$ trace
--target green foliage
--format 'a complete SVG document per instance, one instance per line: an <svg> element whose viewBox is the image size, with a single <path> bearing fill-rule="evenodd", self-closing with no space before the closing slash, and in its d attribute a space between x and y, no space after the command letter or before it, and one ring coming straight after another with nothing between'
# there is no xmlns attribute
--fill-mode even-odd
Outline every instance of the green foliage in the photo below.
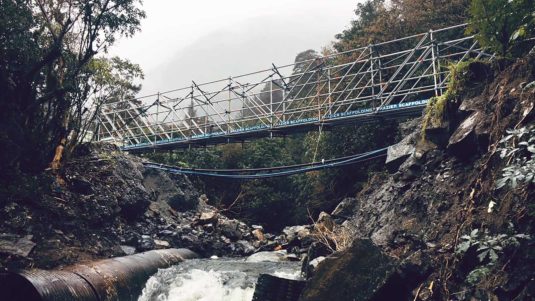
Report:
<svg viewBox="0 0 535 301"><path fill-rule="evenodd" d="M503 159L507 159L508 164L503 170L502 177L497 180L496 188L499 189L507 185L514 189L521 183L535 183L535 127L528 128L524 127L519 129L507 130L507 134L500 142L500 157Z"/></svg>
<svg viewBox="0 0 535 301"><path fill-rule="evenodd" d="M466 282L471 285L475 285L479 283L489 275L491 271L489 267L487 266L482 266L473 270L468 274L466 278Z"/></svg>
<svg viewBox="0 0 535 301"><path fill-rule="evenodd" d="M440 127L444 121L446 116L447 104L449 100L449 95L450 94L446 93L438 97L434 97L430 98L428 102L424 111L424 116L422 122L422 139L426 140L425 139L425 133L426 129L431 128Z"/></svg>
<svg viewBox="0 0 535 301"><path fill-rule="evenodd" d="M368 179L369 173L382 170L383 164L379 161L373 160L353 166L318 171L286 177L239 182L234 180L198 177L193 179L201 189L207 193L212 203L224 209L234 202L237 196L241 195L240 199L227 213L253 223L260 223L270 230L278 230L287 225L309 223L309 211L314 217L322 211L331 211L345 197L355 195ZM393 122L379 125L351 126L337 127L328 132L300 134L291 137L254 140L243 145L231 144L208 148L196 148L168 153L147 154L151 159L165 164L204 168L257 168L290 165L330 159L363 152L383 147L393 143L397 133L397 123Z"/></svg>
<svg viewBox="0 0 535 301"><path fill-rule="evenodd" d="M476 34L478 40L482 46L487 47L499 54L503 56L520 56L530 50L530 44L525 42L535 34L535 1L531 0L472 0L470 8L471 17L469 31Z"/></svg>
<svg viewBox="0 0 535 301"><path fill-rule="evenodd" d="M91 85L95 92L95 100L99 103L109 103L132 98L141 90L141 84L135 82L144 79L144 74L140 66L129 61L116 56L111 58L100 57L92 59L88 64L87 68L90 73Z"/></svg>
<svg viewBox="0 0 535 301"><path fill-rule="evenodd" d="M464 88L470 76L470 65L477 61L470 60L468 61L462 61L456 64L451 64L449 67L450 74L447 89L442 96L430 98L424 111L424 116L422 122L422 139L425 140L425 131L429 128L440 127L447 118L447 111L450 103L456 101L459 95Z"/></svg>
<svg viewBox="0 0 535 301"><path fill-rule="evenodd" d="M465 254L470 249L474 249L476 253L478 261L480 265L470 272L467 276L466 280L469 284L474 285L478 283L490 273L490 269L498 262L500 256L509 248L516 248L520 246L520 240L530 240L531 236L524 234L503 234L491 235L486 231L482 232L477 229L473 229L468 235L464 235L460 237L461 242L457 246L455 252L459 255Z"/></svg>
<svg viewBox="0 0 535 301"><path fill-rule="evenodd" d="M393 0L389 1L381 0L368 0L357 4L355 12L355 19L351 22L350 27L336 36L337 40L333 46L337 51L341 51L355 48L365 46L369 44L381 42L424 32L430 29L435 29L463 23L467 21L470 0L437 0L433 1L425 0Z"/></svg>
<svg viewBox="0 0 535 301"><path fill-rule="evenodd" d="M96 54L107 49L120 36L130 36L139 30L140 21L144 16L144 12L139 8L140 0L82 1L41 1L3 0L0 10L0 76L0 140L0 170L7 171L19 168L25 172L38 172L43 170L53 158L55 148L62 142L66 144L66 150L71 150L78 140L77 130L82 127L91 97L95 91L92 83L99 80L95 75L104 73L95 72L98 64L90 65ZM117 61L113 63L125 63Z"/></svg>

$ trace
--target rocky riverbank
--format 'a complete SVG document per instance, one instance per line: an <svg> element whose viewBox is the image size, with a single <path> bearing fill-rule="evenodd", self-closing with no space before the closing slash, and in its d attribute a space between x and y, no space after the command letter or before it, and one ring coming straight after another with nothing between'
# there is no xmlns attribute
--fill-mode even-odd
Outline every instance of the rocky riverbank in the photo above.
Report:
<svg viewBox="0 0 535 301"><path fill-rule="evenodd" d="M280 249L282 245L288 245L288 239L284 234L277 236L264 232L261 226L250 226L236 219L229 219L215 207L208 205L208 200L192 184L186 176L168 174L160 171L145 169L140 158L121 152L111 144L88 144L80 146L61 173L56 175L49 171L32 177L27 177L16 186L7 188L11 193L4 199L0 211L0 268L28 267L51 268L87 260L132 254L136 252L169 247L188 248L206 257L214 256L245 256L257 251Z"/></svg>
<svg viewBox="0 0 535 301"><path fill-rule="evenodd" d="M433 124L417 120L403 124L401 130L406 136L399 144L390 148L387 163L390 173L376 174L356 197L346 199L332 215L338 215L339 230L329 236L327 241L333 245L344 237L343 232L352 233L351 244L323 260L305 289L301 300L532 300L535 296L534 210L535 191L533 182L520 182L515 187L497 189L498 179L504 177L502 169L509 163L500 157L499 146L506 130L532 126L535 120L535 55L514 63L496 62L491 66L478 62L471 63L462 70L464 78L459 84L456 97L442 112L444 118ZM309 260L320 258L321 254L314 254Z"/></svg>

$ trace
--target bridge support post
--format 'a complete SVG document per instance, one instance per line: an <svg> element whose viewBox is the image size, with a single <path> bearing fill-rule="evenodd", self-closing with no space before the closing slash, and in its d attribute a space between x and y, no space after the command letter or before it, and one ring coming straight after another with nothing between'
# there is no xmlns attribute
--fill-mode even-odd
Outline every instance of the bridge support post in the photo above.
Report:
<svg viewBox="0 0 535 301"><path fill-rule="evenodd" d="M272 130L273 128L274 119L273 104L273 78L271 78L270 81L270 126Z"/></svg>
<svg viewBox="0 0 535 301"><path fill-rule="evenodd" d="M439 91L439 85L440 81L438 71L439 73L440 68L437 68L437 44L434 38L433 30L431 29L429 32L429 36L431 44L432 56L432 62L433 74L434 86L435 96L440 96L438 95L443 93L440 89Z"/></svg>

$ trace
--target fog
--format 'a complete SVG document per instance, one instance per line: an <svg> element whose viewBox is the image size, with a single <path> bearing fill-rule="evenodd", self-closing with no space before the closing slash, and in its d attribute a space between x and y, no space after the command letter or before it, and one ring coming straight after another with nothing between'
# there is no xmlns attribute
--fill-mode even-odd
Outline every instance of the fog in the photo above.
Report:
<svg viewBox="0 0 535 301"><path fill-rule="evenodd" d="M144 2L147 17L141 24L142 31L132 38L120 40L110 51L108 55L118 55L141 65L145 73L142 95L191 85L191 79L200 82L215 80L270 67L272 63L279 65L293 62L296 54L304 50L311 49L320 50L334 40L334 35L346 28L353 17L357 1L353 0L278 0L266 1L236 0L226 1L210 0L188 1L153 0Z"/></svg>

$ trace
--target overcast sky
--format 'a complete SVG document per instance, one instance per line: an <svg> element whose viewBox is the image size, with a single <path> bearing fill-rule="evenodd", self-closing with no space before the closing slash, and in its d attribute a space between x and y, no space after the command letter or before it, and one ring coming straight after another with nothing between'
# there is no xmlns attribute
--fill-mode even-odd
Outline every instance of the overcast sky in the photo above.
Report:
<svg viewBox="0 0 535 301"><path fill-rule="evenodd" d="M148 17L142 21L141 31L132 38L120 40L110 51L109 55L118 55L141 65L145 73L142 95L187 86L193 81L204 82L270 67L272 62L278 65L292 62L298 52L309 49L320 50L334 39L334 35L348 27L358 0L269 0L265 1L251 0L189 0L185 1L171 0L144 0L144 8Z"/></svg>

